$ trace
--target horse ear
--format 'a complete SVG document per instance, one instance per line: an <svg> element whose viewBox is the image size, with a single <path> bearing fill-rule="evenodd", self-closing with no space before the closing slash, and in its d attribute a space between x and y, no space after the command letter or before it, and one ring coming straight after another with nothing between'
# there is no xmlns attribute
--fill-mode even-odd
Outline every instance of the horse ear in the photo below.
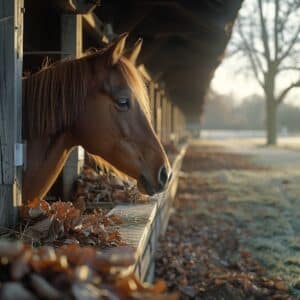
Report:
<svg viewBox="0 0 300 300"><path fill-rule="evenodd" d="M133 48L124 55L134 64L136 64L137 59L140 53L143 41L143 39L141 38L139 38L136 43L135 43Z"/></svg>
<svg viewBox="0 0 300 300"><path fill-rule="evenodd" d="M123 54L125 47L126 40L128 36L128 33L124 33L122 34L121 34L116 42L111 46L109 50L110 52L110 63L113 65L117 64L120 58Z"/></svg>

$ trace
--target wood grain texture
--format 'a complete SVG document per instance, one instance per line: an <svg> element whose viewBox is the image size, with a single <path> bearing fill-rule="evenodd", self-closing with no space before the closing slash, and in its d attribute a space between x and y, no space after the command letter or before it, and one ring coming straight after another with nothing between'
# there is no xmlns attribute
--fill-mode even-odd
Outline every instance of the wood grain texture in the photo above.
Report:
<svg viewBox="0 0 300 300"><path fill-rule="evenodd" d="M21 85L22 65L23 31L23 17L21 8L23 7L23 0L0 0L0 38L0 133L0 226L10 226L15 224L17 220L17 209L21 204L21 176L22 168L18 168L14 167L15 143L22 143L21 135L22 113Z"/></svg>
<svg viewBox="0 0 300 300"><path fill-rule="evenodd" d="M164 192L157 195L153 196L148 204L126 205L119 205L113 208L107 215L116 215L120 216L122 220L122 224L119 225L119 231L123 241L136 249L136 263L124 272L126 273L132 271L143 281L152 282L154 278L154 257L157 246L159 236L164 234L166 230L177 188L180 170L187 147L186 144L181 147L181 151L176 157L172 165L173 177L167 190Z"/></svg>
<svg viewBox="0 0 300 300"><path fill-rule="evenodd" d="M61 51L64 53L68 53L68 55L63 55L62 58L74 57L79 57L82 53L82 15L61 15ZM84 163L84 155L82 155L83 149L80 147L75 147L71 153L66 163L62 172L63 176L63 192L64 200L70 200L71 192L74 181L79 174Z"/></svg>

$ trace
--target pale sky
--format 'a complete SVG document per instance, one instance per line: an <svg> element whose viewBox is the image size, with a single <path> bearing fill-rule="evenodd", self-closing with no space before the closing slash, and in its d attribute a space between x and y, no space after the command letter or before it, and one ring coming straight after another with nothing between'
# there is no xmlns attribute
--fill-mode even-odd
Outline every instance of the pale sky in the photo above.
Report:
<svg viewBox="0 0 300 300"><path fill-rule="evenodd" d="M237 67L240 63L239 59L236 57L231 57L225 59L216 71L212 82L211 86L213 90L220 94L232 94L238 103L239 102L243 101L244 98L251 95L256 94L262 95L262 90L253 77L242 72L236 73ZM300 107L300 88L291 91L285 102L287 103L291 103ZM292 76L286 79L291 80Z"/></svg>
<svg viewBox="0 0 300 300"><path fill-rule="evenodd" d="M262 94L262 90L255 80L250 72L243 72L243 67L244 63L239 56L240 55L236 55L224 59L223 62L216 71L211 85L212 89L221 94L232 94L237 102L241 102L244 98L253 94ZM277 81L277 85L280 89L285 87L289 85L292 81L296 81L299 77L299 72L293 72L292 74L288 73L283 76ZM292 103L300 107L300 88L297 88L292 91L289 94L285 101L285 102ZM249 14L249 8L244 5L241 11L241 14L245 15ZM248 5L252 5L254 2L254 0L249 0Z"/></svg>
<svg viewBox="0 0 300 300"><path fill-rule="evenodd" d="M236 66L240 61L236 58L232 57L232 58L225 59L216 71L213 78L211 88L220 94L232 94L237 101L240 102L246 97L253 94L262 94L262 91L260 87L252 77L240 73L238 74L235 72Z"/></svg>

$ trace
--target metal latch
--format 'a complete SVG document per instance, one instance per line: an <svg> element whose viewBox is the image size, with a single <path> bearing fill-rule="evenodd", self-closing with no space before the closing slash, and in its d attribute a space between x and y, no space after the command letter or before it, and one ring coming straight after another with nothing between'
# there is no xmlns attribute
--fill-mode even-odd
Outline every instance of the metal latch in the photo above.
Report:
<svg viewBox="0 0 300 300"><path fill-rule="evenodd" d="M23 166L24 164L24 158L25 144L21 143L15 143L15 153L14 157L15 165L16 167Z"/></svg>

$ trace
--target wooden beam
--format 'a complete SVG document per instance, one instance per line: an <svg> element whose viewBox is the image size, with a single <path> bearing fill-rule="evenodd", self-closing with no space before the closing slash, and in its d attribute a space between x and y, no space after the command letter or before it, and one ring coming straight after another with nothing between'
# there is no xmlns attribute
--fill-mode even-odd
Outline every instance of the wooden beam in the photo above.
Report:
<svg viewBox="0 0 300 300"><path fill-rule="evenodd" d="M138 25L145 19L152 10L153 9L151 6L135 5L131 6L129 9L128 4L128 3L124 1L122 6L118 9L122 10L122 7L126 13L124 14L119 14L117 19L114 25L115 25L115 31L119 33L128 32L133 32Z"/></svg>
<svg viewBox="0 0 300 300"><path fill-rule="evenodd" d="M166 41L162 39L156 41L152 39L150 40L144 40L143 42L143 46L142 51L138 60L138 62L145 64L158 54L160 51L164 46L166 42Z"/></svg>
<svg viewBox="0 0 300 300"><path fill-rule="evenodd" d="M54 3L61 9L63 13L68 14L84 14L91 13L96 7L100 5L100 0L88 0L90 1L84 0L54 0Z"/></svg>
<svg viewBox="0 0 300 300"><path fill-rule="evenodd" d="M79 57L82 53L82 15L62 15L61 23L62 22L61 41L62 53L68 53L72 58ZM84 163L84 151L82 147L75 147L71 153L66 163L62 172L63 176L63 190L64 200L70 200L70 195L72 188L73 183L75 179L79 174ZM61 57L66 59L66 54Z"/></svg>
<svg viewBox="0 0 300 300"><path fill-rule="evenodd" d="M203 30L209 32L223 32L225 28L225 20L221 16L211 15L203 10L197 10L196 12L189 9L185 6L181 4L176 1L144 1L143 5L151 5L156 7L160 6L163 7L167 7L177 12L179 16L180 16L196 26L197 26Z"/></svg>
<svg viewBox="0 0 300 300"><path fill-rule="evenodd" d="M0 98L0 226L5 227L16 225L18 218L18 209L21 204L21 178L23 162L22 159L22 137L21 133L22 119L22 94L21 90L22 84L21 79L22 75L23 23L23 0L0 0Z"/></svg>
<svg viewBox="0 0 300 300"><path fill-rule="evenodd" d="M82 15L83 19L83 26L87 33L100 45L106 44L109 42L109 38L105 35L104 27L104 23L93 13L89 14Z"/></svg>

